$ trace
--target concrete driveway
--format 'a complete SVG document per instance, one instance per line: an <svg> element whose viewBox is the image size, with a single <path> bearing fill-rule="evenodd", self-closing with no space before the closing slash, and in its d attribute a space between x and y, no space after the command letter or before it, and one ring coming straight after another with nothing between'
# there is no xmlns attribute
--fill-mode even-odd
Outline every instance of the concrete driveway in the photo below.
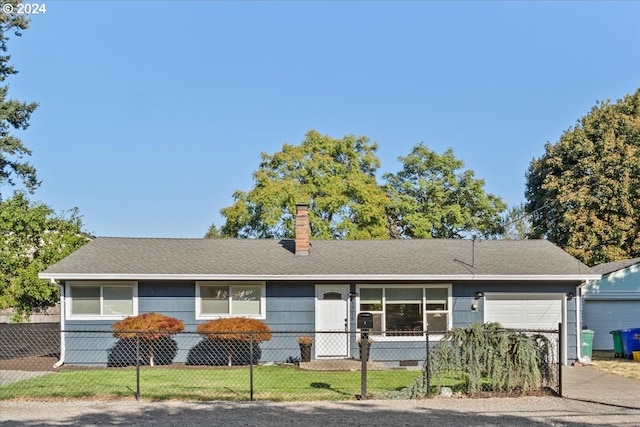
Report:
<svg viewBox="0 0 640 427"><path fill-rule="evenodd" d="M640 381L626 378L620 376L599 371L594 366L588 366L568 367L563 367L563 382L562 393L565 398L591 402L595 402L607 405L613 405L621 407L640 409Z"/></svg>

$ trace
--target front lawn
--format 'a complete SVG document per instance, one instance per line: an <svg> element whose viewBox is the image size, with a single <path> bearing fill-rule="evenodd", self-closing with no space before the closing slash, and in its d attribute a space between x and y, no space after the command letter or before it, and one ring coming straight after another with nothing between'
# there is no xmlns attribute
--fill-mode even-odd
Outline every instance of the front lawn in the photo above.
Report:
<svg viewBox="0 0 640 427"><path fill-rule="evenodd" d="M172 366L168 367L145 367L140 370L140 398L154 400L179 399L198 400L251 400L250 370L246 367L233 367L184 368ZM0 399L12 399L21 398L42 399L135 397L136 391L136 368L106 368L102 369L66 369L39 377L14 383L0 388ZM345 400L354 399L361 393L361 373L357 371L306 371L293 366L258 366L253 369L253 398L257 400L288 401L317 400ZM373 371L368 372L367 394L371 399L409 386L421 375L421 371L397 370Z"/></svg>

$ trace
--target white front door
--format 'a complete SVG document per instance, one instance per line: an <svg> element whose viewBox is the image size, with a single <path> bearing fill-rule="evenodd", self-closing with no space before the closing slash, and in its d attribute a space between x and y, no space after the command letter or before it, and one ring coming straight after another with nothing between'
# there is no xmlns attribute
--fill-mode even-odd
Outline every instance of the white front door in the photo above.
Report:
<svg viewBox="0 0 640 427"><path fill-rule="evenodd" d="M346 358L348 355L348 334L344 333L348 330L349 321L348 302L349 285L316 285L316 331L325 332L338 331L341 333L320 333L316 334L316 357L323 357Z"/></svg>

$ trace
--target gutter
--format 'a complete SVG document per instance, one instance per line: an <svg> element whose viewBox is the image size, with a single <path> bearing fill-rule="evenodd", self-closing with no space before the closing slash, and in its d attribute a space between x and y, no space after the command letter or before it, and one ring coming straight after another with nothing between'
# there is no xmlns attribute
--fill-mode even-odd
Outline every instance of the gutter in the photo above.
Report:
<svg viewBox="0 0 640 427"><path fill-rule="evenodd" d="M66 310L65 305L65 301L64 286L55 282L55 281L52 277L51 282L52 284L56 284L60 289L60 358L53 366L53 368L58 368L63 365L65 361L66 352L65 335L64 337Z"/></svg>
<svg viewBox="0 0 640 427"><path fill-rule="evenodd" d="M345 281L398 280L470 281L528 281L532 280L539 281L595 280L600 279L601 275L591 274L572 274L564 275L558 274L538 275L534 274L518 275L510 275L488 274L484 275L464 274L457 275L437 274L364 274L360 273L348 274L234 274L207 274L173 273L167 274L113 273L67 273L63 274L51 273L40 273L38 277L42 279L75 280L182 280L260 280L297 281L307 280L311 281L326 280Z"/></svg>

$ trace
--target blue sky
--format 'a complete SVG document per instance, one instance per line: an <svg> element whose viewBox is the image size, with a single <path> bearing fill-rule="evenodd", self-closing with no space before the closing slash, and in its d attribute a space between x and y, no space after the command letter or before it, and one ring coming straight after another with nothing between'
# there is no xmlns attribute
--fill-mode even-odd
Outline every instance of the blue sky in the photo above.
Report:
<svg viewBox="0 0 640 427"><path fill-rule="evenodd" d="M48 1L45 15L32 16L31 28L9 41L9 52L19 73L8 80L11 98L40 102L27 131L19 133L43 182L32 198L61 211L78 206L87 232L100 236L163 237L202 237L211 223L223 224L218 210L233 203L233 191L251 189L261 152L274 153L285 143L298 144L310 128L337 138L346 134L365 135L380 144L381 173L399 171L398 157L406 155L419 142L440 153L449 148L485 182L485 191L498 195L510 206L524 201L525 173L532 159L543 154L546 141L554 142L599 100L616 100L640 88L640 2L471 2L383 1L273 2L145 1Z"/></svg>

